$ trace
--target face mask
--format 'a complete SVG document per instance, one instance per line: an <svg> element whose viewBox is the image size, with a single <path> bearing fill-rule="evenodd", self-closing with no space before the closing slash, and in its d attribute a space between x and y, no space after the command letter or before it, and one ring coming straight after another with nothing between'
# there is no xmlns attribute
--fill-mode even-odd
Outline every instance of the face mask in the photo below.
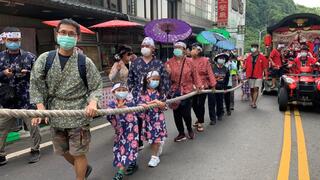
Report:
<svg viewBox="0 0 320 180"><path fill-rule="evenodd" d="M253 53L257 51L257 48L251 48L251 52Z"/></svg>
<svg viewBox="0 0 320 180"><path fill-rule="evenodd" d="M151 54L151 49L149 48L144 47L142 48L141 49L141 54L144 56L150 56Z"/></svg>
<svg viewBox="0 0 320 180"><path fill-rule="evenodd" d="M157 88L158 87L160 82L158 81L160 80L151 80L149 84L149 87L153 89Z"/></svg>
<svg viewBox="0 0 320 180"><path fill-rule="evenodd" d="M305 57L309 54L306 52L301 52L300 56L301 54L301 57Z"/></svg>
<svg viewBox="0 0 320 180"><path fill-rule="evenodd" d="M183 51L180 49L174 49L173 54L177 57L182 57L183 55Z"/></svg>
<svg viewBox="0 0 320 180"><path fill-rule="evenodd" d="M115 95L117 99L123 100L127 98L128 92L129 91L123 91L119 92L115 92Z"/></svg>
<svg viewBox="0 0 320 180"><path fill-rule="evenodd" d="M57 42L60 46L62 49L69 50L75 47L77 43L77 39L74 37L64 36L58 35L57 38Z"/></svg>
<svg viewBox="0 0 320 180"><path fill-rule="evenodd" d="M20 41L16 42L13 42L7 41L5 45L6 45L6 47L10 50L18 50L20 48L21 44L21 42Z"/></svg>
<svg viewBox="0 0 320 180"><path fill-rule="evenodd" d="M220 65L225 63L225 60L223 59L218 59L217 61L219 65L220 63Z"/></svg>

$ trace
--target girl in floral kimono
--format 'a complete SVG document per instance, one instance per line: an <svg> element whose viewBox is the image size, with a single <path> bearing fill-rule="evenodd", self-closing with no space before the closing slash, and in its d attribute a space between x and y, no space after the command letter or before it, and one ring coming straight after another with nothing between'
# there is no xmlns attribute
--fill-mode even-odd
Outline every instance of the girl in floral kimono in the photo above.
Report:
<svg viewBox="0 0 320 180"><path fill-rule="evenodd" d="M132 175L138 168L136 161L138 154L138 145L139 135L137 118L135 113L125 113L127 114L109 115L107 116L107 120L111 123L115 130L114 146L113 148L114 158L113 165L118 168L118 172L114 176L113 180L123 180L124 174L128 175ZM112 91L117 99L112 100L108 103L108 107L112 109L132 107L136 105L128 98L128 89L126 85L122 83L117 83L112 87ZM124 172L126 169L126 173Z"/></svg>
<svg viewBox="0 0 320 180"><path fill-rule="evenodd" d="M167 131L166 127L165 118L163 111L167 105L163 102L159 100L165 100L164 93L159 90L159 86L161 82L160 73L157 71L150 71L147 75L144 80L143 87L142 91L139 96L139 103L144 106L148 104L156 104L159 106L158 108L150 109L140 114L140 116L143 120L142 133L142 138L147 141L151 145L152 151L152 155L150 160L148 164L150 168L151 167L155 167L161 162L159 157L162 152L162 147L167 136Z"/></svg>

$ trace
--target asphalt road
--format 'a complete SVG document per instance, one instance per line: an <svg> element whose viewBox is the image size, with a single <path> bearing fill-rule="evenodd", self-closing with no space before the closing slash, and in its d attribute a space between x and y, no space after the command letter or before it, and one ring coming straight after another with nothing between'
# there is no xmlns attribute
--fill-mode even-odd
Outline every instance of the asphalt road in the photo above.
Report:
<svg viewBox="0 0 320 180"><path fill-rule="evenodd" d="M284 139L284 120L285 114L278 111L276 97L272 96L264 96L260 99L257 110L251 109L248 102L236 101L236 107L231 116L225 117L223 121L219 122L214 126L209 126L207 111L206 114L207 119L204 133L197 133L195 139L179 143L172 142L177 133L174 125L172 113L170 109L166 114L169 136L164 148L164 152L162 156L160 165L156 168L152 168L146 167L150 157L150 149L148 145L139 155L139 171L135 174L124 179L137 180L272 180L277 179ZM28 154L12 158L6 166L0 167L0 180L70 180L74 179L74 175L72 167L65 162L62 157L53 154L52 146L41 149L42 154L41 161L35 164L27 164ZM93 166L94 170L89 179L94 180L112 179L115 170L112 166L112 157L113 129L109 126L92 132L92 142L90 152L88 156L90 164ZM306 148L309 167L310 179L319 179L320 175L320 135L319 131L320 127L320 123L319 114L306 109L300 110L305 138ZM291 153L290 170L290 179L298 179L298 161L297 144L294 120L291 120L291 135L292 144L289 148ZM8 146L9 154L27 147L27 140L22 141ZM45 136L44 141L50 139Z"/></svg>

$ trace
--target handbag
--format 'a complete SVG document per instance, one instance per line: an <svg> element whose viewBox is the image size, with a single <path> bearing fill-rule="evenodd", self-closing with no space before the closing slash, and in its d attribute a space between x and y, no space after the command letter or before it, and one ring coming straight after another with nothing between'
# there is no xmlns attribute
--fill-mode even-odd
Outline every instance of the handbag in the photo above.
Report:
<svg viewBox="0 0 320 180"><path fill-rule="evenodd" d="M175 91L170 91L168 95L169 97L169 99L175 98L181 96L182 94L181 89L180 85L181 86L182 75L183 73L184 66L186 59L184 59L183 62L181 69L180 74L179 80L178 87ZM174 110L178 109L181 104L181 101L177 101L175 102L170 104L169 107Z"/></svg>

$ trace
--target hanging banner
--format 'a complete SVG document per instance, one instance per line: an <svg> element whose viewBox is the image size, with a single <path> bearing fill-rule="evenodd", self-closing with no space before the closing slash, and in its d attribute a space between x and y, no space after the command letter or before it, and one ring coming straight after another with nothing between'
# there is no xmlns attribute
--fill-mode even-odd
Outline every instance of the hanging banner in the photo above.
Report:
<svg viewBox="0 0 320 180"><path fill-rule="evenodd" d="M226 27L228 24L228 0L218 0L218 13L217 22L219 27Z"/></svg>

